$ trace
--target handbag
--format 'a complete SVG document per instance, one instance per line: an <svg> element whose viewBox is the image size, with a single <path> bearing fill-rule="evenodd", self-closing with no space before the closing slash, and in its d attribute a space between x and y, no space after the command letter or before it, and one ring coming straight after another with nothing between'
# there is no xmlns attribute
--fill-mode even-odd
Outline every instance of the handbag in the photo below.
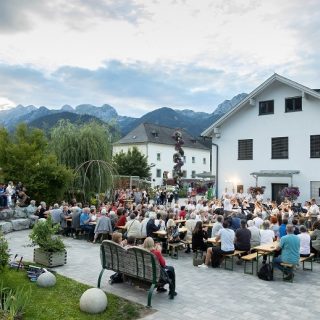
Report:
<svg viewBox="0 0 320 320"><path fill-rule="evenodd" d="M197 266L203 264L203 252L201 251L197 251L193 253L193 266Z"/></svg>

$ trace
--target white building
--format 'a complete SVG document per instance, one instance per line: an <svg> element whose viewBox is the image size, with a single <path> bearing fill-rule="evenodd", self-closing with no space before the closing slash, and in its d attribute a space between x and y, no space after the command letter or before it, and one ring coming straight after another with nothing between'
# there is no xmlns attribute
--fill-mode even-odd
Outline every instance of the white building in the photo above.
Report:
<svg viewBox="0 0 320 320"><path fill-rule="evenodd" d="M229 191L243 188L245 193L250 186L266 186L264 198L270 198L276 200L281 189L286 186L295 186L300 188L299 203L314 197L320 203L320 123L320 92L309 88L276 74L274 74L251 93L237 105L203 132L201 136L212 137L213 147L212 145L213 173L217 178L217 193L220 197L227 187Z"/></svg>
<svg viewBox="0 0 320 320"><path fill-rule="evenodd" d="M158 185L162 185L163 180L163 176L167 173L168 178L172 178L173 162L173 155L175 152L175 145L176 141L172 137L173 134L177 129L157 125L146 123L141 124L113 145L113 154L119 153L122 151L125 153L135 145L141 153L147 157L152 173L151 180L154 186ZM211 150L185 131L181 129L178 130L182 133L182 139L185 141L182 147L184 151L184 164L182 168L184 175L183 177L188 179L195 178L196 174L210 171L210 154Z"/></svg>

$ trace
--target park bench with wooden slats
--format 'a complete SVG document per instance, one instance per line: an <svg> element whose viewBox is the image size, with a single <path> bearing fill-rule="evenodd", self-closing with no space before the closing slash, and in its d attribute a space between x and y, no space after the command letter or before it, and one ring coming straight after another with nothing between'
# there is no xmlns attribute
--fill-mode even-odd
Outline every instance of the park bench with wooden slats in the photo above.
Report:
<svg viewBox="0 0 320 320"><path fill-rule="evenodd" d="M99 275L97 287L100 288L101 281L104 270L112 270L120 273L127 277L132 278L151 285L148 291L147 307L151 307L151 302L153 291L160 281L161 269L160 265L155 255L144 249L137 247L132 247L125 249L121 246L109 240L102 241L100 248L100 257L102 269Z"/></svg>

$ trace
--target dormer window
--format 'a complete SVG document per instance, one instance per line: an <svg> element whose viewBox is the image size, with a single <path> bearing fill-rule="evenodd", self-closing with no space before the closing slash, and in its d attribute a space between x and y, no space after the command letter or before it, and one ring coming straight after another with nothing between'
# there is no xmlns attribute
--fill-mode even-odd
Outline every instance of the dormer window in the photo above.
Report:
<svg viewBox="0 0 320 320"><path fill-rule="evenodd" d="M150 133L152 133L153 137L158 137L158 132L154 130Z"/></svg>
<svg viewBox="0 0 320 320"><path fill-rule="evenodd" d="M302 98L300 95L299 97L295 97L287 98L285 100L285 112L291 112L302 111Z"/></svg>

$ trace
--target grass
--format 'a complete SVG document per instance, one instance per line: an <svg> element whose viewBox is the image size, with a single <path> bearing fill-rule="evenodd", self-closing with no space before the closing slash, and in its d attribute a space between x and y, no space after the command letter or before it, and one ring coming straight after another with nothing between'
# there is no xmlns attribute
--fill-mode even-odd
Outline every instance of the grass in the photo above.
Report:
<svg viewBox="0 0 320 320"><path fill-rule="evenodd" d="M124 299L107 293L108 305L106 311L100 314L93 315L89 315L80 311L79 304L80 298L84 291L91 287L60 275L56 274L57 282L55 286L50 288L39 288L36 283L30 281L27 276L24 270L17 271L12 269L8 269L0 273L0 281L3 281L4 287L9 287L13 289L24 287L27 291L30 287L31 293L31 298L25 310L23 319L26 320L76 320L89 319L96 320L100 319L117 320L126 320L137 319L147 312L144 306L130 302Z"/></svg>

